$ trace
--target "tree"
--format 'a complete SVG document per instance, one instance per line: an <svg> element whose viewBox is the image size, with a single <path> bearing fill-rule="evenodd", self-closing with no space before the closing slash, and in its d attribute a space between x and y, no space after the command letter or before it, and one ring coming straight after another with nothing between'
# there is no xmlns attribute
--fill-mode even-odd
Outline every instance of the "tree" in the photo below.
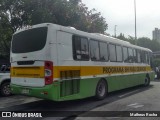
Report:
<svg viewBox="0 0 160 120"><path fill-rule="evenodd" d="M138 39L138 43L136 43L140 46L148 48L152 50L153 51L160 51L160 43L155 40L152 40L146 37L143 37Z"/></svg>
<svg viewBox="0 0 160 120"><path fill-rule="evenodd" d="M88 9L81 1L82 0L68 0L70 1L64 0L6 0L1 0L0 4L1 6L0 7L1 11L0 12L6 15L10 16L8 20L10 23L14 31L23 27L27 25L32 25L41 23L45 22L49 22L62 25L65 26L72 26L77 28L78 29L83 30L89 32L97 32L104 33L104 32L107 28L107 24L105 20L101 15L101 13L96 11L95 9L89 10Z"/></svg>
<svg viewBox="0 0 160 120"><path fill-rule="evenodd" d="M125 34L119 33L121 34L116 37L117 38L121 40L128 41L128 39L123 35Z"/></svg>
<svg viewBox="0 0 160 120"><path fill-rule="evenodd" d="M136 38L129 35L128 38L128 42L130 42L132 44L137 45L137 40L134 39Z"/></svg>
<svg viewBox="0 0 160 120"><path fill-rule="evenodd" d="M0 57L3 56L5 58L9 58L10 46L10 39L11 41L13 31L12 30L9 22L8 21L8 16L4 15L3 14L3 18L1 13L0 22Z"/></svg>
<svg viewBox="0 0 160 120"><path fill-rule="evenodd" d="M20 29L26 26L42 23L46 22L53 23L65 26L71 26L76 28L77 29L88 32L93 32L104 33L108 26L105 20L101 15L101 13L96 11L95 9L89 10L88 9L85 4L82 3L81 0L0 0L0 36L0 46L4 46L1 49L7 53L9 54L9 46L12 34L19 29Z"/></svg>
<svg viewBox="0 0 160 120"><path fill-rule="evenodd" d="M126 38L124 34L120 33L120 35L115 38L117 38L121 40L127 41L131 43L131 44L135 44L135 40L134 37L130 36L129 35L127 39L127 36Z"/></svg>
<svg viewBox="0 0 160 120"><path fill-rule="evenodd" d="M135 44L139 46L151 49L153 51L160 51L160 43L159 42L155 40L151 40L150 38L144 37L138 38L136 41L134 37L130 36L127 37L129 38L125 37L125 35L121 33L118 37L117 35L117 38L122 40L130 42L131 44Z"/></svg>

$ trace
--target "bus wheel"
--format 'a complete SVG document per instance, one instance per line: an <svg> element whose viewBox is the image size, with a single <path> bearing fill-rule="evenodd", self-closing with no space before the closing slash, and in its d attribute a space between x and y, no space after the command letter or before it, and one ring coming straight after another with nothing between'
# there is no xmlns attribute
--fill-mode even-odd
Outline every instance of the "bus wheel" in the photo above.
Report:
<svg viewBox="0 0 160 120"><path fill-rule="evenodd" d="M144 86L149 86L150 82L150 77L148 76L146 76Z"/></svg>
<svg viewBox="0 0 160 120"><path fill-rule="evenodd" d="M105 80L103 79L101 79L98 83L96 89L96 96L95 94L96 99L101 100L105 98L107 94L107 85Z"/></svg>
<svg viewBox="0 0 160 120"><path fill-rule="evenodd" d="M10 82L6 82L2 84L0 90L2 96L10 96L11 95Z"/></svg>

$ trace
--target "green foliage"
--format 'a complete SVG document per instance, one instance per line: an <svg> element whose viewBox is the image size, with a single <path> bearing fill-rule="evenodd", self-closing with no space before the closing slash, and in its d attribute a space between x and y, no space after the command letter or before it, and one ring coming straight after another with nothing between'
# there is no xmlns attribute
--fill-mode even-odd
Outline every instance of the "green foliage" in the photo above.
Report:
<svg viewBox="0 0 160 120"><path fill-rule="evenodd" d="M82 0L0 0L0 53L3 53L9 55L10 41L13 33L19 29L20 29L26 26L43 23L50 22L48 23L53 23L65 26L71 26L76 28L77 29L88 32L93 32L104 33L108 26L105 20L101 15L101 13L96 11L95 9L89 10L88 9L81 1Z"/></svg>
<svg viewBox="0 0 160 120"><path fill-rule="evenodd" d="M117 38L121 40L128 41L128 39L123 35L125 34L120 33L120 35L115 38Z"/></svg>
<svg viewBox="0 0 160 120"><path fill-rule="evenodd" d="M8 21L8 16L1 14L1 16L4 16L0 18L0 56L4 56L8 58L9 57L10 47L10 41L12 37L12 33L13 33L12 29Z"/></svg>
<svg viewBox="0 0 160 120"><path fill-rule="evenodd" d="M150 38L144 37L138 38L136 41L134 37L130 36L128 36L128 38L124 36L125 35L121 33L118 37L117 35L117 38L122 40L130 42L131 44L135 44L139 46L151 49L153 51L160 51L160 43L159 42L155 40L151 40Z"/></svg>
<svg viewBox="0 0 160 120"><path fill-rule="evenodd" d="M105 20L101 15L101 13L96 11L95 9L89 10L88 9L81 1L82 0L68 0L70 1L64 0L6 0L1 0L0 4L1 4L0 8L5 15L9 16L8 20L10 23L14 31L23 27L27 25L32 25L47 22L58 24L65 26L71 26L76 28L80 30L91 32L97 32L104 33L104 32L107 28L107 24Z"/></svg>
<svg viewBox="0 0 160 120"><path fill-rule="evenodd" d="M160 66L160 59L158 58L154 58L153 61L153 65L154 69L155 67Z"/></svg>
<svg viewBox="0 0 160 120"><path fill-rule="evenodd" d="M153 51L160 51L160 43L158 41L154 40L152 40L146 37L141 37L143 38L139 38L137 41L137 45L151 49Z"/></svg>

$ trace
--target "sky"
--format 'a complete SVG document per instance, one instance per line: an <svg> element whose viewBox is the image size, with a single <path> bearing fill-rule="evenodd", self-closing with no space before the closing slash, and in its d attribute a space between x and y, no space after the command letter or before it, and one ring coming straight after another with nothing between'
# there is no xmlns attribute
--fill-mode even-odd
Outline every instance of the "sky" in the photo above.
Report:
<svg viewBox="0 0 160 120"><path fill-rule="evenodd" d="M82 3L87 4L85 5L90 9L94 8L99 12L101 12L101 14L105 19L108 24L108 29L105 31L111 35L115 35L115 31L114 30L116 24L116 35L118 35L121 33L122 33L126 36L124 37L128 37L129 35L134 37L135 35L135 19L134 4L134 0L82 0ZM147 37L151 39L152 39L152 31L156 28L160 28L160 0L136 0L136 12L137 20L136 18L137 24L137 37Z"/></svg>

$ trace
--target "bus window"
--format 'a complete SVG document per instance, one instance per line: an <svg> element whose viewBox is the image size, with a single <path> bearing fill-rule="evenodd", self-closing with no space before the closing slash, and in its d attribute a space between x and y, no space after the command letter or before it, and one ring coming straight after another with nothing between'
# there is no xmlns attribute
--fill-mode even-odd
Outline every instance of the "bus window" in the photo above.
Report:
<svg viewBox="0 0 160 120"><path fill-rule="evenodd" d="M146 63L147 62L146 57L146 53L143 51L141 51L141 57L142 63Z"/></svg>
<svg viewBox="0 0 160 120"><path fill-rule="evenodd" d="M73 56L74 60L89 60L89 54L88 43L88 39L83 37L77 36L73 36Z"/></svg>
<svg viewBox="0 0 160 120"><path fill-rule="evenodd" d="M84 60L88 60L89 58L89 51L88 42L87 38L83 38L82 36L81 41L81 58Z"/></svg>
<svg viewBox="0 0 160 120"><path fill-rule="evenodd" d="M150 59L148 51L146 55L147 55L147 64L150 64Z"/></svg>
<svg viewBox="0 0 160 120"><path fill-rule="evenodd" d="M101 42L99 42L100 48L100 60L103 61L108 61L108 48L107 43Z"/></svg>
<svg viewBox="0 0 160 120"><path fill-rule="evenodd" d="M122 62L123 61L122 58L123 58L122 55L122 47L118 45L116 45L116 49L117 57L117 62Z"/></svg>
<svg viewBox="0 0 160 120"><path fill-rule="evenodd" d="M127 47L123 47L123 58L124 62L128 62L128 51Z"/></svg>
<svg viewBox="0 0 160 120"><path fill-rule="evenodd" d="M137 59L138 63L141 63L141 51L139 50L137 50Z"/></svg>
<svg viewBox="0 0 160 120"><path fill-rule="evenodd" d="M151 63L149 63L152 69L153 69L154 65L153 60L153 55L150 51L149 53L149 62Z"/></svg>
<svg viewBox="0 0 160 120"><path fill-rule="evenodd" d="M136 51L137 50L133 49L133 62L137 63L137 60Z"/></svg>
<svg viewBox="0 0 160 120"><path fill-rule="evenodd" d="M148 57L147 59L148 55L147 57L147 52L145 52L145 63L148 64L148 59L147 61Z"/></svg>
<svg viewBox="0 0 160 120"><path fill-rule="evenodd" d="M133 50L130 48L128 48L128 56L129 54L128 61L129 63L133 63Z"/></svg>
<svg viewBox="0 0 160 120"><path fill-rule="evenodd" d="M112 44L109 44L109 47L110 59L111 62L116 62L116 46Z"/></svg>
<svg viewBox="0 0 160 120"><path fill-rule="evenodd" d="M98 41L92 40L90 41L90 45L91 59L92 61L96 61L100 60L99 50L99 46Z"/></svg>
<svg viewBox="0 0 160 120"><path fill-rule="evenodd" d="M149 59L148 52L145 52L145 63L148 64L149 64Z"/></svg>
<svg viewBox="0 0 160 120"><path fill-rule="evenodd" d="M46 43L47 33L47 29L49 28L45 27L41 27L39 28L35 28L24 31L18 33L13 36L12 45L12 52L15 53L26 53L35 51L39 51L39 50L43 49Z"/></svg>

